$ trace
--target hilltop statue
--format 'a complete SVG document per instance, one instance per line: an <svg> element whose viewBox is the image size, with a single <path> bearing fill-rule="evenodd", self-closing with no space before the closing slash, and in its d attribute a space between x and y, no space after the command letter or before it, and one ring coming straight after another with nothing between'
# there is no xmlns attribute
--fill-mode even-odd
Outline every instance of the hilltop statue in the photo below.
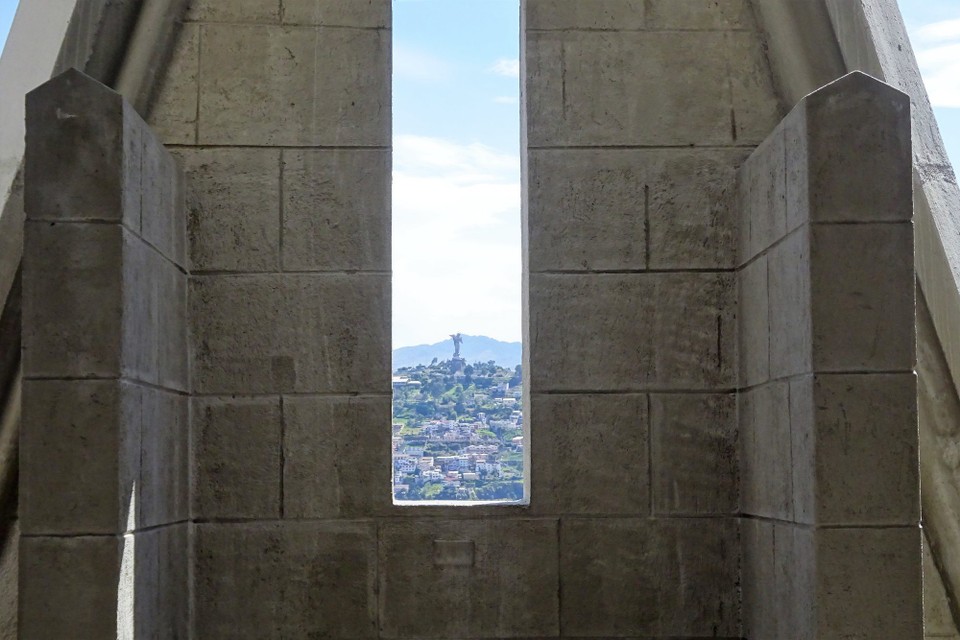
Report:
<svg viewBox="0 0 960 640"><path fill-rule="evenodd" d="M463 341L462 333L450 334L450 336L454 342L455 350L453 356L450 362L451 373L455 375L462 375L465 367L465 359L460 354L460 347Z"/></svg>

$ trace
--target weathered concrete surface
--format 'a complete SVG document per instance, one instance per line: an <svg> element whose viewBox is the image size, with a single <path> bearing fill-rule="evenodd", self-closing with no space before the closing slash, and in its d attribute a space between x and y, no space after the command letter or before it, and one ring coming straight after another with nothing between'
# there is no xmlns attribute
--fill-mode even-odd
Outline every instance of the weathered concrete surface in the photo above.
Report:
<svg viewBox="0 0 960 640"><path fill-rule="evenodd" d="M197 276L191 280L190 309L192 343L190 351L194 390L199 393L387 393L389 389L389 277L384 275L309 274L267 275Z"/></svg>
<svg viewBox="0 0 960 640"><path fill-rule="evenodd" d="M20 544L20 600L19 633L21 638L62 638L69 637L87 640L116 637L118 629L118 585L121 565L122 543L118 538L110 536L92 537L22 537Z"/></svg>
<svg viewBox="0 0 960 640"><path fill-rule="evenodd" d="M558 522L552 519L496 519L485 521L430 520L390 523L381 528L379 550L382 637L393 638L504 637L555 636L559 634L558 604ZM441 541L458 541L473 553L444 557L441 553Z"/></svg>
<svg viewBox="0 0 960 640"><path fill-rule="evenodd" d="M561 527L561 620L565 635L592 637L734 637L739 628L738 594L735 585L738 575L738 523L737 519L649 520L623 519L571 519L563 520ZM695 562L685 561L690 557L697 557Z"/></svg>
<svg viewBox="0 0 960 640"><path fill-rule="evenodd" d="M441 507L403 512L390 504L385 470L381 488L375 461L388 455L388 238L389 6L386 2L196 2L155 115L170 143L207 147L177 150L196 180L189 190L194 234L184 252L150 239L184 283L186 261L205 272L171 293L189 295L183 332L169 337L150 322L165 323L149 295L131 307L132 345L178 341L190 326L189 368L197 398L185 398L190 381L139 350L123 374L166 389L140 388L141 519L159 523L189 518L262 520L163 527L129 536L153 597L121 605L155 635L151 622L169 615L181 633L187 612L199 637L558 637L735 637L789 632L793 625L826 635L844 609L813 605L867 589L848 574L883 575L870 594L909 612L889 628L906 638L916 629L912 527L807 536L788 520L825 514L824 498L845 518L915 520L912 478L905 472L898 500L851 515L844 501L864 488L829 474L831 494L801 473L782 474L806 454L801 471L815 468L818 439L793 438L792 425L815 414L814 331L867 326L898 341L905 326L896 312L873 326L855 312L837 320L817 314L817 296L858 293L862 262L846 263L845 290L824 278L796 278L797 266L835 259L837 250L791 215L811 201L787 187L796 158L783 157L784 183L758 192L784 211L751 238L744 260L738 235L735 172L752 146L767 136L780 115L758 35L745 2L606 1L602 4L527 3L526 88L532 159L528 219L530 314L528 389L536 481L530 509L459 511ZM843 362L900 367L911 352L874 353L853 339ZM137 284L164 270L145 247L120 252ZM767 344L741 369L737 343L763 341ZM859 432L883 439L870 420L851 412ZM743 510L785 519L775 524L730 516ZM180 461L192 464L192 495L184 497ZM908 417L893 411L876 426L895 430ZM181 557L193 542L193 569L161 562ZM904 238L896 237L878 255L902 257ZM852 615L853 624L878 637L886 628ZM889 260L892 288L903 277L904 260ZM757 387L735 402L743 371ZM651 98L650 87L664 77L681 78ZM880 465L897 470L904 460L894 449ZM891 388L903 393L903 374L886 373ZM824 425L835 424L836 407L824 402ZM756 574L759 582L746 585L739 567ZM190 424L191 451L177 437ZM877 551L873 557L846 551L857 546ZM767 320L743 316L770 307ZM795 379L762 385L783 372ZM851 449L853 469L866 457ZM189 401L193 420L180 422ZM796 605L777 608L772 596ZM818 397L837 400L831 387Z"/></svg>
<svg viewBox="0 0 960 640"><path fill-rule="evenodd" d="M738 458L740 433L737 423L736 395L732 394L684 394L654 394L650 396L652 504L655 515L712 515L737 513L740 484Z"/></svg>
<svg viewBox="0 0 960 640"><path fill-rule="evenodd" d="M702 390L734 387L736 364L735 278L730 273L666 273L604 274L586 275L532 274L530 280L531 382L535 391L601 390L606 391L633 391L649 389ZM579 318L577 323L564 322L570 318Z"/></svg>
<svg viewBox="0 0 960 640"><path fill-rule="evenodd" d="M24 638L73 637L155 637L186 628L188 543L183 525L176 532L169 526L188 518L187 357L186 247L182 182L174 161L131 107L109 88L76 71L67 71L29 95L25 196L27 223L24 250L24 313L27 327L23 352L24 385L20 456L19 634Z"/></svg>
<svg viewBox="0 0 960 640"><path fill-rule="evenodd" d="M280 243L280 151L273 149L239 148L215 149L181 149L174 152L183 167L190 186L188 204L188 234L190 245L190 264L192 274L207 271L274 272L279 269Z"/></svg>
<svg viewBox="0 0 960 640"><path fill-rule="evenodd" d="M742 224L749 237L741 237L740 312L766 315L765 321L742 318L740 418L743 513L764 519L744 526L744 631L763 638L880 637L921 637L922 615L916 380L915 373L914 274L910 192L909 97L863 74L850 74L804 99L747 161L739 176ZM860 146L870 158L859 160ZM766 279L756 272L765 266Z"/></svg>
<svg viewBox="0 0 960 640"><path fill-rule="evenodd" d="M958 561L956 550L960 548L960 537L954 524L960 510L960 496L957 480L958 455L957 418L960 414L960 405L944 354L941 348L925 297L920 295L918 309L918 408L920 428L921 483L923 490L921 496L926 538L931 555L939 566L945 596L952 610L957 599L953 581ZM925 590L931 588L931 582L925 568L924 579ZM926 605L929 601L925 599L925 616L933 615Z"/></svg>
<svg viewBox="0 0 960 640"><path fill-rule="evenodd" d="M560 627L565 637L740 637L741 631L739 576L740 444L736 399L741 314L738 309L739 227L736 173L752 149L774 128L782 115L748 4L734 0L705 3L620 0L584 3L541 0L524 3L523 114L528 152L525 222L527 317L525 321L525 392L532 396L524 414L531 425L532 511L560 515Z"/></svg>
<svg viewBox="0 0 960 640"><path fill-rule="evenodd" d="M383 176L390 174L391 159L389 151L384 149L315 149L311 150L285 150L282 157L283 227L282 267L286 271L389 271L391 265L390 226L382 213L390 208L390 188Z"/></svg>
<svg viewBox="0 0 960 640"><path fill-rule="evenodd" d="M205 145L316 146L388 146L390 138L390 79L388 71L389 32L381 29L336 29L321 27L286 27L258 25L208 24L202 28L199 75L198 142ZM317 55L317 51L336 52L336 56Z"/></svg>
<svg viewBox="0 0 960 640"><path fill-rule="evenodd" d="M594 271L733 267L735 256L736 219L731 184L735 171L746 155L743 150L713 151L627 149L577 150L531 150L529 164L529 264L531 271Z"/></svg>
<svg viewBox="0 0 960 640"><path fill-rule="evenodd" d="M192 401L192 469L191 478L192 516L196 519L228 518L273 519L281 515L281 450L282 418L279 398L272 397L248 399L218 398L197 398Z"/></svg>
<svg viewBox="0 0 960 640"><path fill-rule="evenodd" d="M357 517L386 514L391 506L391 495L380 482L385 474L375 473L372 461L390 459L389 442L380 436L383 425L391 421L391 404L388 396L357 397L304 396L283 397L283 509L285 516L293 518Z"/></svg>
<svg viewBox="0 0 960 640"><path fill-rule="evenodd" d="M650 511L649 461L650 419L647 396L643 394L618 395L596 394L551 394L532 396L530 411L538 416L537 436L532 440L532 460L541 461L532 465L532 485L538 488L532 509L538 513L647 515ZM629 492L610 488L630 486Z"/></svg>
<svg viewBox="0 0 960 640"><path fill-rule="evenodd" d="M288 522L238 524L199 524L195 528L194 609L197 613L194 630L198 637L213 638L222 637L260 639L312 637L378 638L376 597L377 563L376 527L370 522L341 521L325 522Z"/></svg>

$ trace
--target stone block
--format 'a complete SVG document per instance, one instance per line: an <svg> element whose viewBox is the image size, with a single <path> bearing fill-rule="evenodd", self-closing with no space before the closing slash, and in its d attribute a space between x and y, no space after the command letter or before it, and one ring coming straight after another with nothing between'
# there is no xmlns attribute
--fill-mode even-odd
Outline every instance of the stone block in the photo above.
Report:
<svg viewBox="0 0 960 640"><path fill-rule="evenodd" d="M216 0L194 0L190 5L185 16L185 20L208 23L222 22L235 23L276 24L280 23L281 7L285 4L284 0L233 0L229 3Z"/></svg>
<svg viewBox="0 0 960 640"><path fill-rule="evenodd" d="M390 29L392 25L391 14L391 6L389 0L351 0L347 3L340 0L282 0L282 22L288 24Z"/></svg>
<svg viewBox="0 0 960 640"><path fill-rule="evenodd" d="M923 562L922 566L924 630L925 637L934 638L943 638L949 640L956 640L958 633L940 571L937 567L932 556L928 539L924 535L923 540Z"/></svg>
<svg viewBox="0 0 960 640"><path fill-rule="evenodd" d="M186 308L187 304L187 277L172 262L160 255L155 248L124 229L122 279L123 294L121 338L122 358L121 375L126 378L178 390L186 390L188 377L187 364Z"/></svg>
<svg viewBox="0 0 960 640"><path fill-rule="evenodd" d="M737 175L737 189L739 194L740 226L739 264L745 264L786 235L786 195L785 170L786 154L783 130L778 128L758 146L741 168Z"/></svg>
<svg viewBox="0 0 960 640"><path fill-rule="evenodd" d="M186 520L189 516L188 480L189 466L189 431L188 402L185 396L149 387L142 387L141 462L139 489L140 527L149 527Z"/></svg>
<svg viewBox="0 0 960 640"><path fill-rule="evenodd" d="M214 276L193 278L190 298L193 342L191 357L194 390L200 393L389 393L390 373L389 327L390 321L389 275L312 275Z"/></svg>
<svg viewBox="0 0 960 640"><path fill-rule="evenodd" d="M28 221L25 227L23 273L23 347L24 373L26 377L116 377L120 372L121 277L121 226L109 225Z"/></svg>
<svg viewBox="0 0 960 640"><path fill-rule="evenodd" d="M548 514L614 514L645 515L650 512L648 454L649 423L646 396L642 394L562 395L533 395L531 413L535 416L536 430L531 436L532 457L532 512Z"/></svg>
<svg viewBox="0 0 960 640"><path fill-rule="evenodd" d="M636 150L542 150L530 152L529 258L531 271L560 270L626 270L733 267L735 222L732 204L734 166L743 155L739 152Z"/></svg>
<svg viewBox="0 0 960 640"><path fill-rule="evenodd" d="M817 446L814 406L813 375L802 375L789 380L791 437L792 447L791 451L792 461L791 473L793 488L793 521L801 523L815 523L817 486L816 482Z"/></svg>
<svg viewBox="0 0 960 640"><path fill-rule="evenodd" d="M20 442L20 519L24 534L113 534L132 529L137 521L135 487L139 478L140 446L140 397L138 388L115 381L81 381L25 380L24 385L23 408L23 425Z"/></svg>
<svg viewBox="0 0 960 640"><path fill-rule="evenodd" d="M558 636L558 536L556 519L499 519L483 520L448 520L388 521L381 524L379 545L381 638L468 638ZM444 562L442 541L472 542L473 554L454 563Z"/></svg>
<svg viewBox="0 0 960 640"><path fill-rule="evenodd" d="M157 93L150 111L148 120L152 129L160 140L167 144L191 145L196 143L199 64L200 24L186 23L181 25L166 71L158 80ZM219 2L218 6L228 6Z"/></svg>
<svg viewBox="0 0 960 640"><path fill-rule="evenodd" d="M810 189L808 171L806 120L806 113L802 103L790 111L779 127L783 130L786 152L786 172L785 176L786 190L786 224L788 233L810 221Z"/></svg>
<svg viewBox="0 0 960 640"><path fill-rule="evenodd" d="M216 24L202 27L198 138L201 145L325 146L388 146L390 142L390 36L383 30L312 27L281 27Z"/></svg>
<svg viewBox="0 0 960 640"><path fill-rule="evenodd" d="M376 596L377 558L376 526L371 522L335 521L317 522L290 521L279 523L219 524L199 524L195 531L194 607L197 638L269 639L322 637L345 638L376 638L378 634Z"/></svg>
<svg viewBox="0 0 960 640"><path fill-rule="evenodd" d="M188 277L168 261L161 261L160 268L155 276L159 281L158 292L158 315L157 370L158 384L166 388L182 391L188 390L189 373L188 368L187 307Z"/></svg>
<svg viewBox="0 0 960 640"><path fill-rule="evenodd" d="M645 270L647 263L647 220L645 208L646 170L643 157L634 152L579 150L536 150L530 152L528 229L529 237L529 267L532 272L555 270Z"/></svg>
<svg viewBox="0 0 960 640"><path fill-rule="evenodd" d="M389 271L391 267L390 188L391 182L390 151L381 149L326 149L322 150L286 150L283 155L282 183L283 205L283 268L290 271L357 270Z"/></svg>
<svg viewBox="0 0 960 640"><path fill-rule="evenodd" d="M276 518L281 514L282 438L282 412L279 398L192 398L191 421L192 453L191 494L193 518Z"/></svg>
<svg viewBox="0 0 960 640"><path fill-rule="evenodd" d="M814 225L811 229L811 284L813 339L813 363L816 371L850 372L855 371L912 371L916 362L915 345L915 285L913 231L911 223L900 224Z"/></svg>
<svg viewBox="0 0 960 640"><path fill-rule="evenodd" d="M770 250L768 257L769 340L770 378L777 379L812 371L813 322L811 316L811 305L819 304L818 299L811 299L810 232L809 227L803 227L793 232L782 242Z"/></svg>
<svg viewBox="0 0 960 640"><path fill-rule="evenodd" d="M749 3L745 0L646 0L646 28L652 30L730 30L751 29L755 27Z"/></svg>
<svg viewBox="0 0 960 640"><path fill-rule="evenodd" d="M790 407L789 384L783 381L769 383L739 394L739 427L741 443L740 460L741 506L743 513L782 520L791 520L793 515L793 504Z"/></svg>
<svg viewBox="0 0 960 640"><path fill-rule="evenodd" d="M280 241L280 151L275 149L178 149L176 153L185 170L189 187L187 202L191 270L196 271L212 270L225 271L275 271L279 269Z"/></svg>
<svg viewBox="0 0 960 640"><path fill-rule="evenodd" d="M744 637L779 640L780 636L777 632L779 615L776 588L776 578L773 541L774 533L774 523L766 521L746 518L741 521L741 568L743 632Z"/></svg>
<svg viewBox="0 0 960 640"><path fill-rule="evenodd" d="M120 374L125 378L154 384L158 383L159 330L160 287L165 268L168 264L154 249L133 233L123 229L122 265L115 267L121 272L122 284L122 324L119 328L122 353Z"/></svg>
<svg viewBox="0 0 960 640"><path fill-rule="evenodd" d="M840 375L816 375L813 383L814 437L816 445L816 525L917 525L920 521L916 391L916 380L913 373L900 374Z"/></svg>
<svg viewBox="0 0 960 640"><path fill-rule="evenodd" d="M853 72L805 98L806 167L809 191L810 219L816 222L846 222L911 221L913 211L913 170L911 136L910 99L908 95L863 73Z"/></svg>
<svg viewBox="0 0 960 640"><path fill-rule="evenodd" d="M531 148L561 146L651 146L722 145L731 143L730 78L725 34L706 32L579 32L528 32L526 39L526 79L528 142ZM675 81L662 83L663 77L670 77Z"/></svg>
<svg viewBox="0 0 960 640"><path fill-rule="evenodd" d="M768 268L766 255L761 255L741 270L738 281L739 293L738 319L739 343L739 386L744 387L754 386L770 379L770 324L768 294Z"/></svg>
<svg viewBox="0 0 960 640"><path fill-rule="evenodd" d="M114 91L73 68L27 94L27 141L25 159L25 208L28 219L125 222L132 228L139 228L139 209L127 209L124 195L128 189L139 190L139 146L135 143L143 123L131 107Z"/></svg>
<svg viewBox="0 0 960 640"><path fill-rule="evenodd" d="M909 528L851 529L820 529L815 532L817 577L816 592L816 620L819 633L814 637L859 638L922 638L921 530L915 526Z"/></svg>
<svg viewBox="0 0 960 640"><path fill-rule="evenodd" d="M813 530L789 524L744 518L741 525L742 537L743 571L742 578L743 600L742 604L744 637L774 640L814 640L818 638L815 625L816 581L816 559Z"/></svg>
<svg viewBox="0 0 960 640"><path fill-rule="evenodd" d="M741 145L760 144L779 124L785 112L780 103L773 79L766 45L759 31L735 31L724 34L727 43L730 69L730 87L732 98L732 108L730 116L733 142ZM719 5L708 0L698 0L706 4ZM660 0L666 4L670 0Z"/></svg>
<svg viewBox="0 0 960 640"><path fill-rule="evenodd" d="M112 536L78 537L31 537L21 537L20 546L19 592L19 638L29 639L68 638L79 640L99 640L118 637L118 583L121 569L122 539Z"/></svg>
<svg viewBox="0 0 960 640"><path fill-rule="evenodd" d="M719 151L684 150L656 153L649 167L649 268L662 270L681 269L730 269L736 265L737 234L735 174L746 155L742 150Z"/></svg>
<svg viewBox="0 0 960 640"><path fill-rule="evenodd" d="M697 273L663 273L655 274L532 275L530 279L530 391L632 391L649 389L703 390L734 387L736 375L736 283L733 274Z"/></svg>
<svg viewBox="0 0 960 640"><path fill-rule="evenodd" d="M183 177L175 161L145 124L141 133L142 148L141 157L141 185L140 189L141 211L141 223L137 231L142 238L153 246L168 259L182 268L186 267L186 226Z"/></svg>
<svg viewBox="0 0 960 640"><path fill-rule="evenodd" d="M527 30L638 30L644 28L645 1L641 0L580 0L576 2L565 0L528 0L525 4L525 25Z"/></svg>
<svg viewBox="0 0 960 640"><path fill-rule="evenodd" d="M189 524L181 524L138 533L135 542L135 586L134 619L137 638L187 638L190 623L189 610Z"/></svg>
<svg viewBox="0 0 960 640"><path fill-rule="evenodd" d="M563 519L560 535L561 578L563 591L561 623L565 635L595 637L732 637L739 635L739 536L737 519L598 519Z"/></svg>
<svg viewBox="0 0 960 640"><path fill-rule="evenodd" d="M391 402L389 396L360 398L332 397L290 396L283 399L284 429L284 515L291 518L368 517L387 512L391 504L387 473L370 473L375 461L382 461L384 470L390 459L390 440L385 426L391 421Z"/></svg>
<svg viewBox="0 0 960 640"><path fill-rule="evenodd" d="M739 511L739 496L738 433L736 396L732 394L652 394L650 398L651 450L652 503L654 514L661 515L731 514Z"/></svg>

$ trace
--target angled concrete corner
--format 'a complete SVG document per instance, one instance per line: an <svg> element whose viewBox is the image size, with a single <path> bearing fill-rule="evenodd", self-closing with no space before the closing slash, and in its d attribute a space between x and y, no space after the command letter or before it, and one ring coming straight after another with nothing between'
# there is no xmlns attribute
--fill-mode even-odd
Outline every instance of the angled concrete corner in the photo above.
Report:
<svg viewBox="0 0 960 640"><path fill-rule="evenodd" d="M770 617L801 621L791 637L831 637L855 631L869 637L921 637L921 609L917 408L915 365L915 314L910 103L907 95L859 71L848 75L805 97L746 162L740 174L741 230L763 229L741 254L740 290L741 356L741 422L742 510L750 516L776 519L776 524L756 524L744 538L745 582L773 579L791 592L789 600L776 595L778 589L744 591L746 631L762 636ZM771 393L782 401L761 403ZM755 272L765 266L766 279Z"/></svg>
<svg viewBox="0 0 960 640"><path fill-rule="evenodd" d="M186 245L180 172L170 155L128 103L116 92L75 70L67 71L28 94L25 190L26 223L23 266L23 360L24 383L20 457L21 568L20 579L22 638L131 636L133 620L144 629L169 616L152 603L163 601L170 610L185 611L186 591L172 582L161 595L148 566L151 546L187 515L186 394L189 384L186 366ZM176 535L167 546L170 562L186 561L187 538Z"/></svg>
<svg viewBox="0 0 960 640"><path fill-rule="evenodd" d="M69 69L27 94L25 180L36 184L38 180L56 181L60 189L28 189L26 206L28 218L38 219L121 221L124 213L123 189L132 171L139 172L139 144L129 149L124 146L124 125L129 116L122 97L101 83L75 69ZM64 144L71 144L73 153L64 153ZM113 166L124 167L123 171L104 170ZM139 211L126 211L128 216L136 215Z"/></svg>
<svg viewBox="0 0 960 640"><path fill-rule="evenodd" d="M793 153L801 153L788 176L788 204L797 207L809 206L809 217L811 222L854 222L907 221L912 218L912 159L910 97L901 91L860 71L854 71L810 94L787 116L784 127L798 137L787 141ZM799 138L805 140L805 144L795 146ZM856 166L856 173L845 170Z"/></svg>

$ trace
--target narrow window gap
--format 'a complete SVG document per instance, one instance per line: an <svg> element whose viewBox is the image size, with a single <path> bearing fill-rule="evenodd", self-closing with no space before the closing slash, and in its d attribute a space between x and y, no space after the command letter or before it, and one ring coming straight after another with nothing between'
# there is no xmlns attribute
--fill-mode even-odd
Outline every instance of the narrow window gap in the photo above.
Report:
<svg viewBox="0 0 960 640"><path fill-rule="evenodd" d="M393 0L393 195L392 204L393 306L393 351L392 488L395 503L403 505L441 504L520 503L526 502L521 329L521 221L519 79L519 0Z"/></svg>

